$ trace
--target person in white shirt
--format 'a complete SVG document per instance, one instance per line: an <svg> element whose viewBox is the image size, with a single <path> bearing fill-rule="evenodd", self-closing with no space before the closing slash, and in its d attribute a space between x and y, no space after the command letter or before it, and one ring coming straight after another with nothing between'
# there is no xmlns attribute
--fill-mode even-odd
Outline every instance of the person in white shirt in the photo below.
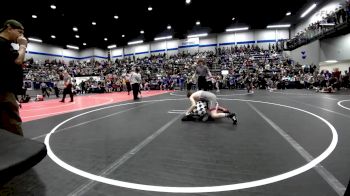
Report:
<svg viewBox="0 0 350 196"><path fill-rule="evenodd" d="M130 75L130 83L132 87L133 92L133 96L134 100L138 100L139 98L138 96L140 87L141 79L140 69L137 67L136 66L135 71L133 71Z"/></svg>

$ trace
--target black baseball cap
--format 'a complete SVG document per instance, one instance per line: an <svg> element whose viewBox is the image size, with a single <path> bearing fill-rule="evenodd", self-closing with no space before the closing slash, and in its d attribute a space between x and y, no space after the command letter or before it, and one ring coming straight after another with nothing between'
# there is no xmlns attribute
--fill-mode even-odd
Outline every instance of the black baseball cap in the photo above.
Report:
<svg viewBox="0 0 350 196"><path fill-rule="evenodd" d="M24 30L24 29L23 25L19 22L13 19L9 19L11 20L8 20L4 23L2 28L0 29L0 33L1 32L8 28L8 26L10 26L15 29L20 29Z"/></svg>

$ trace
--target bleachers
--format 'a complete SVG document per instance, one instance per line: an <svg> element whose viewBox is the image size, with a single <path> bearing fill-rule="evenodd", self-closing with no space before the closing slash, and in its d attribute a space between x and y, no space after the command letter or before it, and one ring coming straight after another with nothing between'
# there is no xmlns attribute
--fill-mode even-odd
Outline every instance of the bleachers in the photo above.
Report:
<svg viewBox="0 0 350 196"><path fill-rule="evenodd" d="M348 33L350 28L350 2L345 0L345 4L337 9L331 12L322 18L322 20L312 23L304 30L299 32L291 39L287 40L286 45L286 50L293 50L299 47L309 43L315 40L325 39L326 38L338 36Z"/></svg>

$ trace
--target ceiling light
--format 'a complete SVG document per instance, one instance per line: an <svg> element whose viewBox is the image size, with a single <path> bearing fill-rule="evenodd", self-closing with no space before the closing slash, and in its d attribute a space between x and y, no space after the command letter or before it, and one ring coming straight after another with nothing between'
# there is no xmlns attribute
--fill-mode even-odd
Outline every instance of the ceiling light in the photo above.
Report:
<svg viewBox="0 0 350 196"><path fill-rule="evenodd" d="M38 42L42 43L42 40L41 39L33 38L29 38L27 39L34 42Z"/></svg>
<svg viewBox="0 0 350 196"><path fill-rule="evenodd" d="M51 38L54 39L57 37L55 35L51 35Z"/></svg>
<svg viewBox="0 0 350 196"><path fill-rule="evenodd" d="M291 12L287 12L286 15L287 16L291 15Z"/></svg>
<svg viewBox="0 0 350 196"><path fill-rule="evenodd" d="M111 45L106 48L110 49L118 47L115 45Z"/></svg>
<svg viewBox="0 0 350 196"><path fill-rule="evenodd" d="M285 24L281 25L268 25L267 27L268 29L281 28L288 28L292 25L288 24Z"/></svg>
<svg viewBox="0 0 350 196"><path fill-rule="evenodd" d="M247 30L250 28L248 27L242 27L240 28L232 28L226 29L226 32L230 32L241 31Z"/></svg>
<svg viewBox="0 0 350 196"><path fill-rule="evenodd" d="M207 36L208 34L209 33L204 33L202 34L198 34L188 35L188 38L201 37Z"/></svg>
<svg viewBox="0 0 350 196"><path fill-rule="evenodd" d="M78 28L77 27L73 27L73 31L77 32L78 30Z"/></svg>
<svg viewBox="0 0 350 196"><path fill-rule="evenodd" d="M200 21L198 21L197 20L196 25L200 25Z"/></svg>
<svg viewBox="0 0 350 196"><path fill-rule="evenodd" d="M323 26L334 26L336 24L334 23L321 23L318 25Z"/></svg>
<svg viewBox="0 0 350 196"><path fill-rule="evenodd" d="M170 36L166 36L162 37L157 37L153 40L157 41L160 40L172 39L174 37Z"/></svg>
<svg viewBox="0 0 350 196"><path fill-rule="evenodd" d="M84 43L82 44L85 46L88 44Z"/></svg>
<svg viewBox="0 0 350 196"><path fill-rule="evenodd" d="M76 38L80 38L80 36L79 35L75 35Z"/></svg>
<svg viewBox="0 0 350 196"><path fill-rule="evenodd" d="M92 25L96 25L96 22L92 22Z"/></svg>
<svg viewBox="0 0 350 196"><path fill-rule="evenodd" d="M233 22L235 19L235 17L233 17L232 20Z"/></svg>
<svg viewBox="0 0 350 196"><path fill-rule="evenodd" d="M171 27L170 24L169 26L168 24L167 29L169 29L170 31Z"/></svg>
<svg viewBox="0 0 350 196"><path fill-rule="evenodd" d="M152 11L154 9L151 7L152 6L148 7L148 11Z"/></svg>
<svg viewBox="0 0 350 196"><path fill-rule="evenodd" d="M115 14L114 18L117 19L120 17L116 15Z"/></svg>
<svg viewBox="0 0 350 196"><path fill-rule="evenodd" d="M190 4L191 2L191 0L186 0L186 4Z"/></svg>
<svg viewBox="0 0 350 196"><path fill-rule="evenodd" d="M303 18L304 17L312 11L317 5L315 2L314 4L309 7L300 17Z"/></svg>
<svg viewBox="0 0 350 196"><path fill-rule="evenodd" d="M142 30L139 32L142 34L144 34L144 31Z"/></svg>
<svg viewBox="0 0 350 196"><path fill-rule="evenodd" d="M337 63L339 61L335 60L328 60L324 62L328 63Z"/></svg>
<svg viewBox="0 0 350 196"><path fill-rule="evenodd" d="M107 41L109 39L105 38L104 37L104 41Z"/></svg>
<svg viewBox="0 0 350 196"><path fill-rule="evenodd" d="M54 5L49 6L52 8L50 9L56 9L56 6Z"/></svg>
<svg viewBox="0 0 350 196"><path fill-rule="evenodd" d="M132 45L136 44L143 43L143 40L138 40L140 41L136 41L128 42L128 45Z"/></svg>
<svg viewBox="0 0 350 196"><path fill-rule="evenodd" d="M124 38L125 36L123 33L122 37Z"/></svg>
<svg viewBox="0 0 350 196"><path fill-rule="evenodd" d="M32 15L32 18L36 19L37 17L37 15Z"/></svg>
<svg viewBox="0 0 350 196"><path fill-rule="evenodd" d="M71 45L66 45L66 47L72 49L79 50L79 47Z"/></svg>

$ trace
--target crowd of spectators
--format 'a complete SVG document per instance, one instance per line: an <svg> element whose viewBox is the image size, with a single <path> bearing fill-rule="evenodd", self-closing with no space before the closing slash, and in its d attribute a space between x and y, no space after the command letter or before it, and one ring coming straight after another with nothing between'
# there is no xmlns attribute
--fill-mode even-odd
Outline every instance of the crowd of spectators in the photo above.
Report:
<svg viewBox="0 0 350 196"><path fill-rule="evenodd" d="M62 78L62 72L65 70L74 78L84 76L89 78L78 83L73 79L73 91L78 94L91 93L101 93L117 91L127 91L127 87L126 83L128 82L127 72L136 67L140 68L142 77L141 90L171 90L175 89L184 90L196 89L196 79L192 78L196 65L197 59L204 59L207 65L211 70L213 77L207 79L210 88L217 86L221 89L245 89L247 80L251 81L254 87L262 89L313 88L323 91L325 89L333 91L342 87L349 88L349 72L341 73L336 69L332 72L328 71L318 70L317 65L301 65L282 55L277 45L270 45L268 49L263 49L256 45L237 46L222 48L218 48L214 51L199 52L194 54L183 52L173 56L157 55L153 55L149 57L139 58L131 57L123 59L118 59L114 62L108 61L71 61L67 63L58 60L46 61L40 64L32 59L28 59L25 64L25 80L34 82L36 89L47 85L48 92L61 88L60 82ZM47 89L42 93L47 95Z"/></svg>
<svg viewBox="0 0 350 196"><path fill-rule="evenodd" d="M323 15L322 20L312 23L306 28L302 31L296 33L296 36L286 42L286 45L288 49L292 49L307 43L323 35L332 30L334 30L342 26L347 25L349 24L350 10L350 1L345 1L344 5L339 6L337 9L328 13L319 13Z"/></svg>

